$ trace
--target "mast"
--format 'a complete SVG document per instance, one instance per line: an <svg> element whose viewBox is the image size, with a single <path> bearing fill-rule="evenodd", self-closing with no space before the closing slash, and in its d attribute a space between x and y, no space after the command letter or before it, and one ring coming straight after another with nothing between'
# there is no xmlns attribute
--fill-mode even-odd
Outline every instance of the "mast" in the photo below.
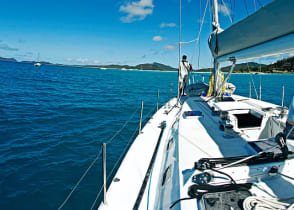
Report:
<svg viewBox="0 0 294 210"><path fill-rule="evenodd" d="M179 76L180 72L179 71L180 71L181 55L181 0L179 2L180 6L179 4L179 61L178 74L178 89L177 98L178 100L176 101L179 101L180 94L179 91Z"/></svg>
<svg viewBox="0 0 294 210"><path fill-rule="evenodd" d="M219 21L218 12L218 1L216 0L211 0L211 2L212 10L211 8L212 14L212 18L213 20L212 19L213 32L219 29L220 29Z"/></svg>
<svg viewBox="0 0 294 210"><path fill-rule="evenodd" d="M212 15L212 25L213 29L212 33L213 35L214 33L217 40L217 35L218 31L221 31L220 24L219 26L218 8L218 1L216 0L211 0L211 4L212 8L211 7ZM214 68L213 72L214 76L214 88L213 92L214 96L217 96L218 93L215 91L219 89L219 86L221 82L221 79L219 78L220 72L221 67L218 61L217 60L215 55L213 55L214 57Z"/></svg>

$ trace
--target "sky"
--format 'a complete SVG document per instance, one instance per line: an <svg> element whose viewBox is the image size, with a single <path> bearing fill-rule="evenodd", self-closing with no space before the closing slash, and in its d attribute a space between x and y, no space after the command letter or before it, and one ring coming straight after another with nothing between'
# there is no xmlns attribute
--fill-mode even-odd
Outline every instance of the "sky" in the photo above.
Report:
<svg viewBox="0 0 294 210"><path fill-rule="evenodd" d="M136 65L142 63L151 63L156 62L177 67L179 56L178 44L179 38L179 0L0 0L0 57L15 58L20 61L25 60L37 60L39 55L41 61L64 64L83 64L98 65L119 64ZM196 39L199 33L200 25L203 19L203 26L201 32L200 41L182 45L182 55L186 54L194 69L210 67L213 63L207 42L211 29L211 23L210 5L208 0L182 0L182 25L181 29L182 41L186 42ZM220 23L222 28L230 27L231 23L230 18L235 22L241 20L272 0L219 0L220 14ZM207 9L204 17L206 5ZM263 63L268 62L264 59Z"/></svg>

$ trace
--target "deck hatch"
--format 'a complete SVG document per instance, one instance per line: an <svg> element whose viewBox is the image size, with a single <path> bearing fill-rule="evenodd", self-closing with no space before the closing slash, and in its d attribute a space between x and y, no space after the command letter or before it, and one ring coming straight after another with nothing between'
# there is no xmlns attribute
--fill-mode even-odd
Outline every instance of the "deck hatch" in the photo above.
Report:
<svg viewBox="0 0 294 210"><path fill-rule="evenodd" d="M245 128L256 127L260 127L262 120L262 118L259 118L250 113L243 113L241 114L234 114L234 115L237 119L238 124L238 128Z"/></svg>

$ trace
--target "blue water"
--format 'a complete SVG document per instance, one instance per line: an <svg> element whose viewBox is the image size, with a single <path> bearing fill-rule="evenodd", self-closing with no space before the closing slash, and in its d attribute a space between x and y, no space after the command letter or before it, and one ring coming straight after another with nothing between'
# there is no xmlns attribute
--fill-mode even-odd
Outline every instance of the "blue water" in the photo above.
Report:
<svg viewBox="0 0 294 210"><path fill-rule="evenodd" d="M157 90L160 89L160 105L166 102L170 96L170 83L173 83L173 93L175 97L177 73L170 72L104 70L81 68L46 66L37 69L30 64L24 64L5 62L0 62L0 209L57 209L100 150L101 143L108 141L130 116L141 104L141 100L144 100L144 117L155 108L157 97ZM89 209L93 202L101 186L101 161L100 157L85 179L73 194L63 209ZM257 87L261 78L262 84L262 100L281 104L282 86L285 85L285 104L289 104L294 92L294 75L253 75ZM112 169L138 125L139 115L139 110L124 131L107 146L107 162L108 172ZM233 74L230 81L234 83L237 87L236 93L248 96L248 84L250 80L250 75ZM207 82L209 74L204 74Z"/></svg>

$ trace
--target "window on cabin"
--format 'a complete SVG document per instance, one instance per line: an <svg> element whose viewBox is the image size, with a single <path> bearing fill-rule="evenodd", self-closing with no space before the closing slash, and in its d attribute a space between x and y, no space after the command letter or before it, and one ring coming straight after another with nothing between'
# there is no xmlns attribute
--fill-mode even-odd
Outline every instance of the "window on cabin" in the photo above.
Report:
<svg viewBox="0 0 294 210"><path fill-rule="evenodd" d="M166 151L167 150L168 152L171 147L173 143L173 138L171 138L168 142Z"/></svg>
<svg viewBox="0 0 294 210"><path fill-rule="evenodd" d="M170 176L170 171L171 173L170 169L171 171L171 166L170 166L167 168L166 169L163 175L162 180L162 186L164 186L168 180Z"/></svg>

